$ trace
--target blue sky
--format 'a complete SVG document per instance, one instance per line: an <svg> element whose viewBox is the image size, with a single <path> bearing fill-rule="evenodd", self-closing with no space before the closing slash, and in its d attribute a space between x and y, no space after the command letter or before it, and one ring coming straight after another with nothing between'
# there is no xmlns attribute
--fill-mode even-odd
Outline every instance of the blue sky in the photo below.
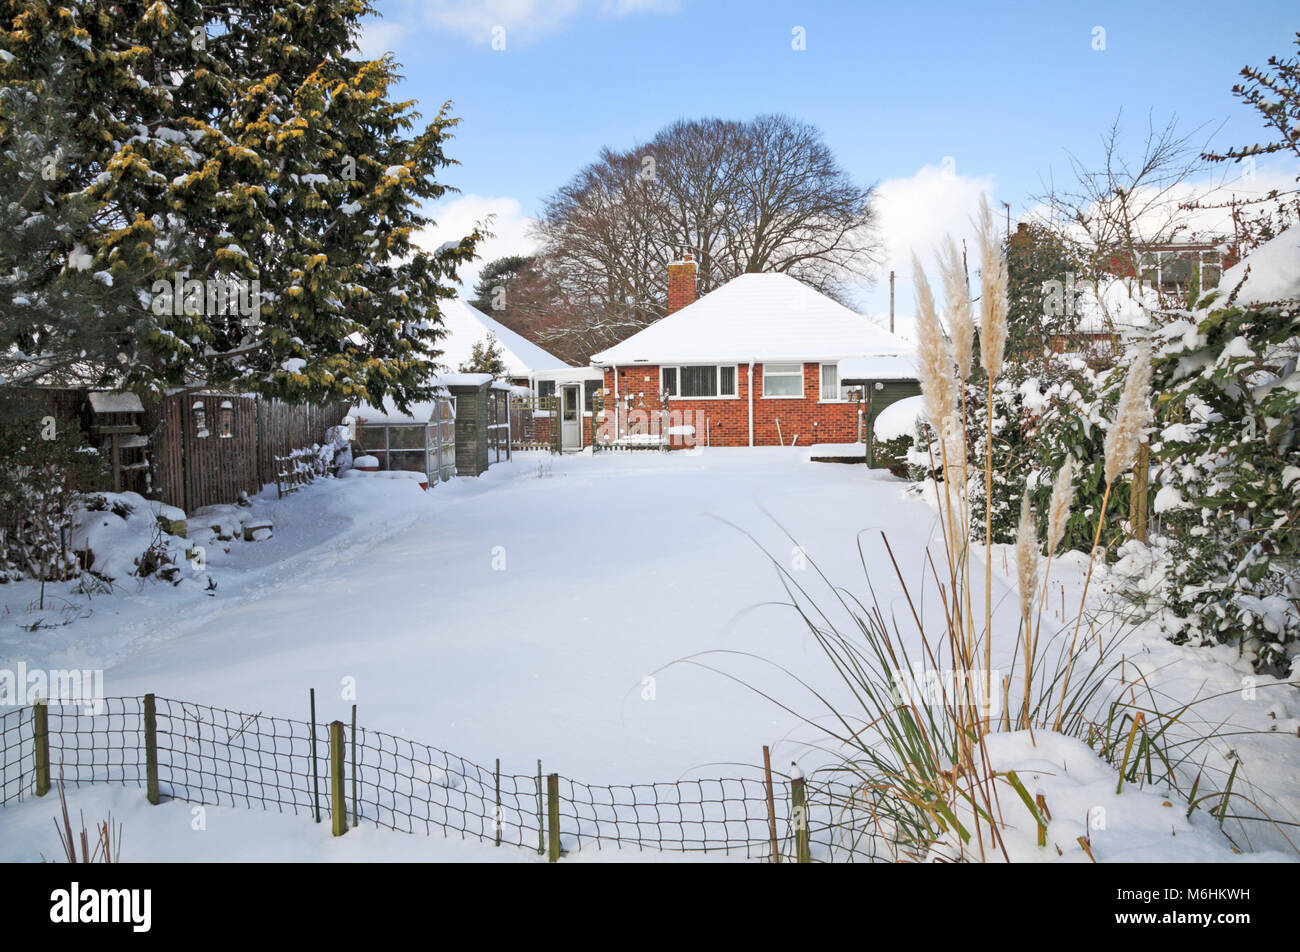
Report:
<svg viewBox="0 0 1300 952"><path fill-rule="evenodd" d="M1126 135L1137 147L1150 110L1161 123L1175 113L1186 130L1202 125L1218 146L1259 140L1263 127L1229 93L1240 67L1294 54L1295 3L1255 2L1244 13L1222 3L929 4L739 0L377 0L383 18L368 26L362 47L370 54L392 49L406 76L398 94L419 100L427 116L449 98L462 121L450 150L463 164L445 175L462 196L435 209L439 227L426 237L434 246L485 213L496 212L498 239L485 248L485 256L528 250L527 221L545 198L606 146L626 148L679 117L748 118L763 112L785 112L818 125L843 166L862 183L882 186L882 225L895 268L913 247L923 253L946 230L961 233L980 190L1020 214L1048 175L1066 172L1067 152L1095 158L1100 136L1122 107ZM864 311L887 309L884 281L859 295ZM1268 176L1295 178L1293 162L1260 168ZM802 27L806 49L792 48L797 27ZM910 294L900 291L900 310L910 309Z"/></svg>

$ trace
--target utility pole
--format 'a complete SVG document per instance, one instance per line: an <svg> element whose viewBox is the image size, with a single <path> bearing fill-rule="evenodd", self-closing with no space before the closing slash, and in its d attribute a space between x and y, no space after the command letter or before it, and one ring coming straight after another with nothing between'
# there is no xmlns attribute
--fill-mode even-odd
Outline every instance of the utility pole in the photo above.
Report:
<svg viewBox="0 0 1300 952"><path fill-rule="evenodd" d="M1010 232L1011 224L1010 211L1011 211L1009 203L1004 201L1002 203L1006 209L1006 233L1009 240L1010 237Z"/></svg>
<svg viewBox="0 0 1300 952"><path fill-rule="evenodd" d="M894 332L895 320L895 272L891 270L889 275L890 285L890 311L889 309L890 322L889 326L891 334Z"/></svg>

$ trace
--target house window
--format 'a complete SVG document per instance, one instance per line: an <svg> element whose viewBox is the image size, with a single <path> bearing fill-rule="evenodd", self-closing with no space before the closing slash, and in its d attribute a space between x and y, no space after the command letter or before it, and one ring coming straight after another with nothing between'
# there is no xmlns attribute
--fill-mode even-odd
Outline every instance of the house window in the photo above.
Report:
<svg viewBox="0 0 1300 952"><path fill-rule="evenodd" d="M596 395L603 387L603 381L588 380L585 384L584 408L585 412L590 413L594 412L594 399Z"/></svg>
<svg viewBox="0 0 1300 952"><path fill-rule="evenodd" d="M838 375L838 365L834 363L822 363L820 367L820 399L824 402L842 401L848 399L845 390L840 385Z"/></svg>
<svg viewBox="0 0 1300 952"><path fill-rule="evenodd" d="M763 367L763 397L802 397L804 392L803 387L803 366L798 363L765 363Z"/></svg>
<svg viewBox="0 0 1300 952"><path fill-rule="evenodd" d="M661 386L664 392L671 396L678 396L677 379L677 368L673 367L666 367L661 369Z"/></svg>
<svg viewBox="0 0 1300 952"><path fill-rule="evenodd" d="M670 397L696 398L736 397L736 365L688 365L686 366L661 368L661 387Z"/></svg>
<svg viewBox="0 0 1300 952"><path fill-rule="evenodd" d="M537 395L539 398L554 397L555 393L556 384L554 380L539 380L537 383Z"/></svg>

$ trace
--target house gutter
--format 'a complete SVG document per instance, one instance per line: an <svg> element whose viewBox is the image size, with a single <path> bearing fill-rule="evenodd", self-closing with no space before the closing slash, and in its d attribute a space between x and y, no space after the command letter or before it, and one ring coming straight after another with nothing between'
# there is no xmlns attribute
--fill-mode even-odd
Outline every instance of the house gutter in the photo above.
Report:
<svg viewBox="0 0 1300 952"><path fill-rule="evenodd" d="M752 359L748 364L747 374L748 376L748 446L754 447L754 414L753 365Z"/></svg>

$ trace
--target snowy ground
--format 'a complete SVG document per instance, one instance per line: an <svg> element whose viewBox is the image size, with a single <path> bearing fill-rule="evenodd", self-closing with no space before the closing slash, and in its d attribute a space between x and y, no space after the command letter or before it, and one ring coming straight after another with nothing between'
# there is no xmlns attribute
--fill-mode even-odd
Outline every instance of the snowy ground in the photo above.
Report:
<svg viewBox="0 0 1300 952"><path fill-rule="evenodd" d="M790 714L722 674L678 661L714 649L734 652L695 659L737 675L802 711L821 713L805 690L749 653L825 687L832 679L823 655L788 607L768 554L825 596L810 560L833 581L867 598L864 570L886 610L908 611L875 528L886 531L900 568L918 577L935 530L933 509L889 475L860 466L808 463L806 449L762 448L558 457L525 453L476 480L457 480L424 493L407 480L324 480L282 501L260 497L253 508L275 522L275 536L209 560L218 588L210 597L196 585L129 584L66 626L31 633L22 627L34 595L29 585L0 588L0 666L105 668L105 695L156 694L238 710L307 718L307 688L317 688L318 720L350 717L344 686L354 685L361 724L447 749L484 765L500 757L504 771L531 775L539 757L550 771L596 783L667 781L686 775L732 776L772 744L774 764L816 766L798 740L810 734ZM1247 669L1228 653L1176 647L1135 634L1132 654L1184 695L1239 690ZM1300 741L1293 726L1265 738L1247 737L1235 746L1245 772L1274 793L1278 810L1300 815ZM319 858L315 824L300 837L301 818L239 817L220 815L284 858ZM1243 721L1262 731L1300 716L1293 687L1200 709L1210 719ZM11 836L16 827L49 826L48 802L0 810L0 858L30 858L32 841ZM1018 608L995 549L995 628L1014 632ZM234 857L234 846L176 847L195 859ZM447 846L444 858L480 859L476 847ZM77 791L89 799L88 819L114 795ZM1191 858L1186 833L1177 853L1147 852L1147 858ZM1068 594L1079 572L1067 559L1060 577ZM373 853L403 859L405 847L382 846ZM164 807L188 828L188 806ZM1254 847L1286 848L1276 837L1260 836ZM397 836L369 831L355 842ZM159 842L147 851L162 858L170 848Z"/></svg>

